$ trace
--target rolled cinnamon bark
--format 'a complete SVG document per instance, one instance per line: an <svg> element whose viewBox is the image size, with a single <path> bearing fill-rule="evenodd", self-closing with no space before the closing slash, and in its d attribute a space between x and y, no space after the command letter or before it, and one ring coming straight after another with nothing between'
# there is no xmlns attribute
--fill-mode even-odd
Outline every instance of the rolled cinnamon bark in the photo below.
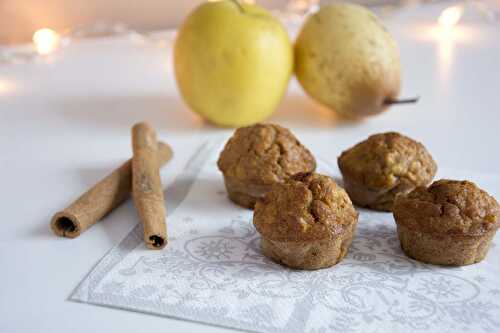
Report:
<svg viewBox="0 0 500 333"><path fill-rule="evenodd" d="M138 123L132 127L132 144L133 148L132 169L132 194L137 211L144 227L144 240L148 248L153 249L162 249L167 243L167 233L165 217L166 213L157 157L157 152L158 148L155 130L148 123Z"/></svg>
<svg viewBox="0 0 500 333"><path fill-rule="evenodd" d="M51 228L56 235L70 238L74 238L78 236L126 200L131 192L132 186L132 159L130 159L103 179L82 195L74 202L70 206L54 215L50 223ZM163 165L172 158L172 149L166 144L159 141L158 146L157 157L159 165Z"/></svg>

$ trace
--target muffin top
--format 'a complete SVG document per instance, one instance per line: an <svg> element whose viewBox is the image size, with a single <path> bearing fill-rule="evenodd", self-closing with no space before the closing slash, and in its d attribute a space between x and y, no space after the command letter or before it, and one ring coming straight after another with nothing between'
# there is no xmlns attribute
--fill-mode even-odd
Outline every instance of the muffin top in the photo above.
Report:
<svg viewBox="0 0 500 333"><path fill-rule="evenodd" d="M437 170L437 166L432 157L421 143L415 141L407 137L395 132L389 132L374 135L343 152L338 159L338 164L343 176L347 178L351 182L375 190L388 190L397 186L404 180L416 186L423 185L427 185L433 178Z"/></svg>
<svg viewBox="0 0 500 333"><path fill-rule="evenodd" d="M263 237L276 241L305 241L327 239L332 238L336 235L343 233L346 228L357 221L358 214L355 210L346 192L334 182L333 178L315 173L299 173L287 179L284 183L278 183L274 185L264 198L257 202L255 209L253 222L256 228Z"/></svg>
<svg viewBox="0 0 500 333"><path fill-rule="evenodd" d="M396 198L394 209L394 216L398 224L402 224L411 229L429 233L475 236L480 235L488 231L497 229L500 225L500 206L494 198L471 182L467 181L447 180L434 181L429 187L419 187L406 195L401 195Z"/></svg>
<svg viewBox="0 0 500 333"><path fill-rule="evenodd" d="M315 159L308 149L304 147L288 129L272 124L257 124L252 126L244 127L237 129L234 134L225 145L217 163L219 168L226 177L233 177L244 182L250 182L258 184L271 184L282 181L295 173L315 171L316 165Z"/></svg>

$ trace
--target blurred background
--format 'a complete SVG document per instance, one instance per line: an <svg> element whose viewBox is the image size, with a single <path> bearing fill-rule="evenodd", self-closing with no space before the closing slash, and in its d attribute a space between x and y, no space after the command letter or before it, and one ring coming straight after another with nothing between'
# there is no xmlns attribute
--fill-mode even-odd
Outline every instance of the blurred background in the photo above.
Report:
<svg viewBox="0 0 500 333"><path fill-rule="evenodd" d="M77 26L85 26L99 21L104 22L120 22L139 30L156 30L174 27L180 23L182 19L190 10L203 1L199 0L145 0L139 1L133 0L7 0L0 0L0 43L5 44L30 41L35 30L45 27L49 27L58 31ZM259 3L269 8L284 6L287 0L260 0Z"/></svg>
<svg viewBox="0 0 500 333"><path fill-rule="evenodd" d="M31 41L34 31L41 28L49 27L57 31L88 26L97 22L103 22L108 24L119 22L133 29L141 31L159 30L176 27L189 11L203 1L199 0L145 0L139 1L131 0L0 0L0 44L4 45ZM298 12L307 10L319 3L334 2L331 0L245 0L249 2L255 2L270 9ZM433 0L403 0L399 1L389 0L358 0L353 2L374 6L398 7L419 5L423 3L446 2ZM489 11L486 15L496 15L500 6L500 0L463 1L465 3L473 3L483 7L487 6Z"/></svg>

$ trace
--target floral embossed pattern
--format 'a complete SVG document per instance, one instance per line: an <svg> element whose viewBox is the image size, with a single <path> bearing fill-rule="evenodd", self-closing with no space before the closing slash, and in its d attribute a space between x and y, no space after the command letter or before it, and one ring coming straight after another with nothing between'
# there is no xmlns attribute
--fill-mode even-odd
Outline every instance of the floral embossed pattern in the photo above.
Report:
<svg viewBox="0 0 500 333"><path fill-rule="evenodd" d="M251 212L234 205L226 198L222 178L216 169L212 145L201 150L172 188L175 193L168 192L173 201L168 203L170 243L163 251L147 251L142 244L142 230L138 225L118 246L108 253L92 272L85 278L72 296L73 300L187 319L259 332L401 332L416 331L435 332L489 332L500 331L500 285L499 248L494 246L486 260L479 264L458 268L448 268L423 264L405 257L400 248L391 214L361 211L357 234L347 257L336 267L317 271L297 271L287 269L268 260L259 253L259 237L251 222ZM320 173L336 174L328 164L320 162Z"/></svg>

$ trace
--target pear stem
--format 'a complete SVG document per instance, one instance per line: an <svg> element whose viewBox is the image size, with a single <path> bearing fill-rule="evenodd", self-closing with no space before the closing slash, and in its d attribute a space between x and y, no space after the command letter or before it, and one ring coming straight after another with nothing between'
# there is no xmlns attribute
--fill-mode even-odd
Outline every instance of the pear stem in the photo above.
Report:
<svg viewBox="0 0 500 333"><path fill-rule="evenodd" d="M244 9L242 5L240 4L238 0L229 0L233 3L238 7L239 11L243 13L244 11Z"/></svg>
<svg viewBox="0 0 500 333"><path fill-rule="evenodd" d="M384 105L403 104L411 104L416 103L418 102L420 97L418 96L415 97L403 99L391 99L391 98L384 100Z"/></svg>

